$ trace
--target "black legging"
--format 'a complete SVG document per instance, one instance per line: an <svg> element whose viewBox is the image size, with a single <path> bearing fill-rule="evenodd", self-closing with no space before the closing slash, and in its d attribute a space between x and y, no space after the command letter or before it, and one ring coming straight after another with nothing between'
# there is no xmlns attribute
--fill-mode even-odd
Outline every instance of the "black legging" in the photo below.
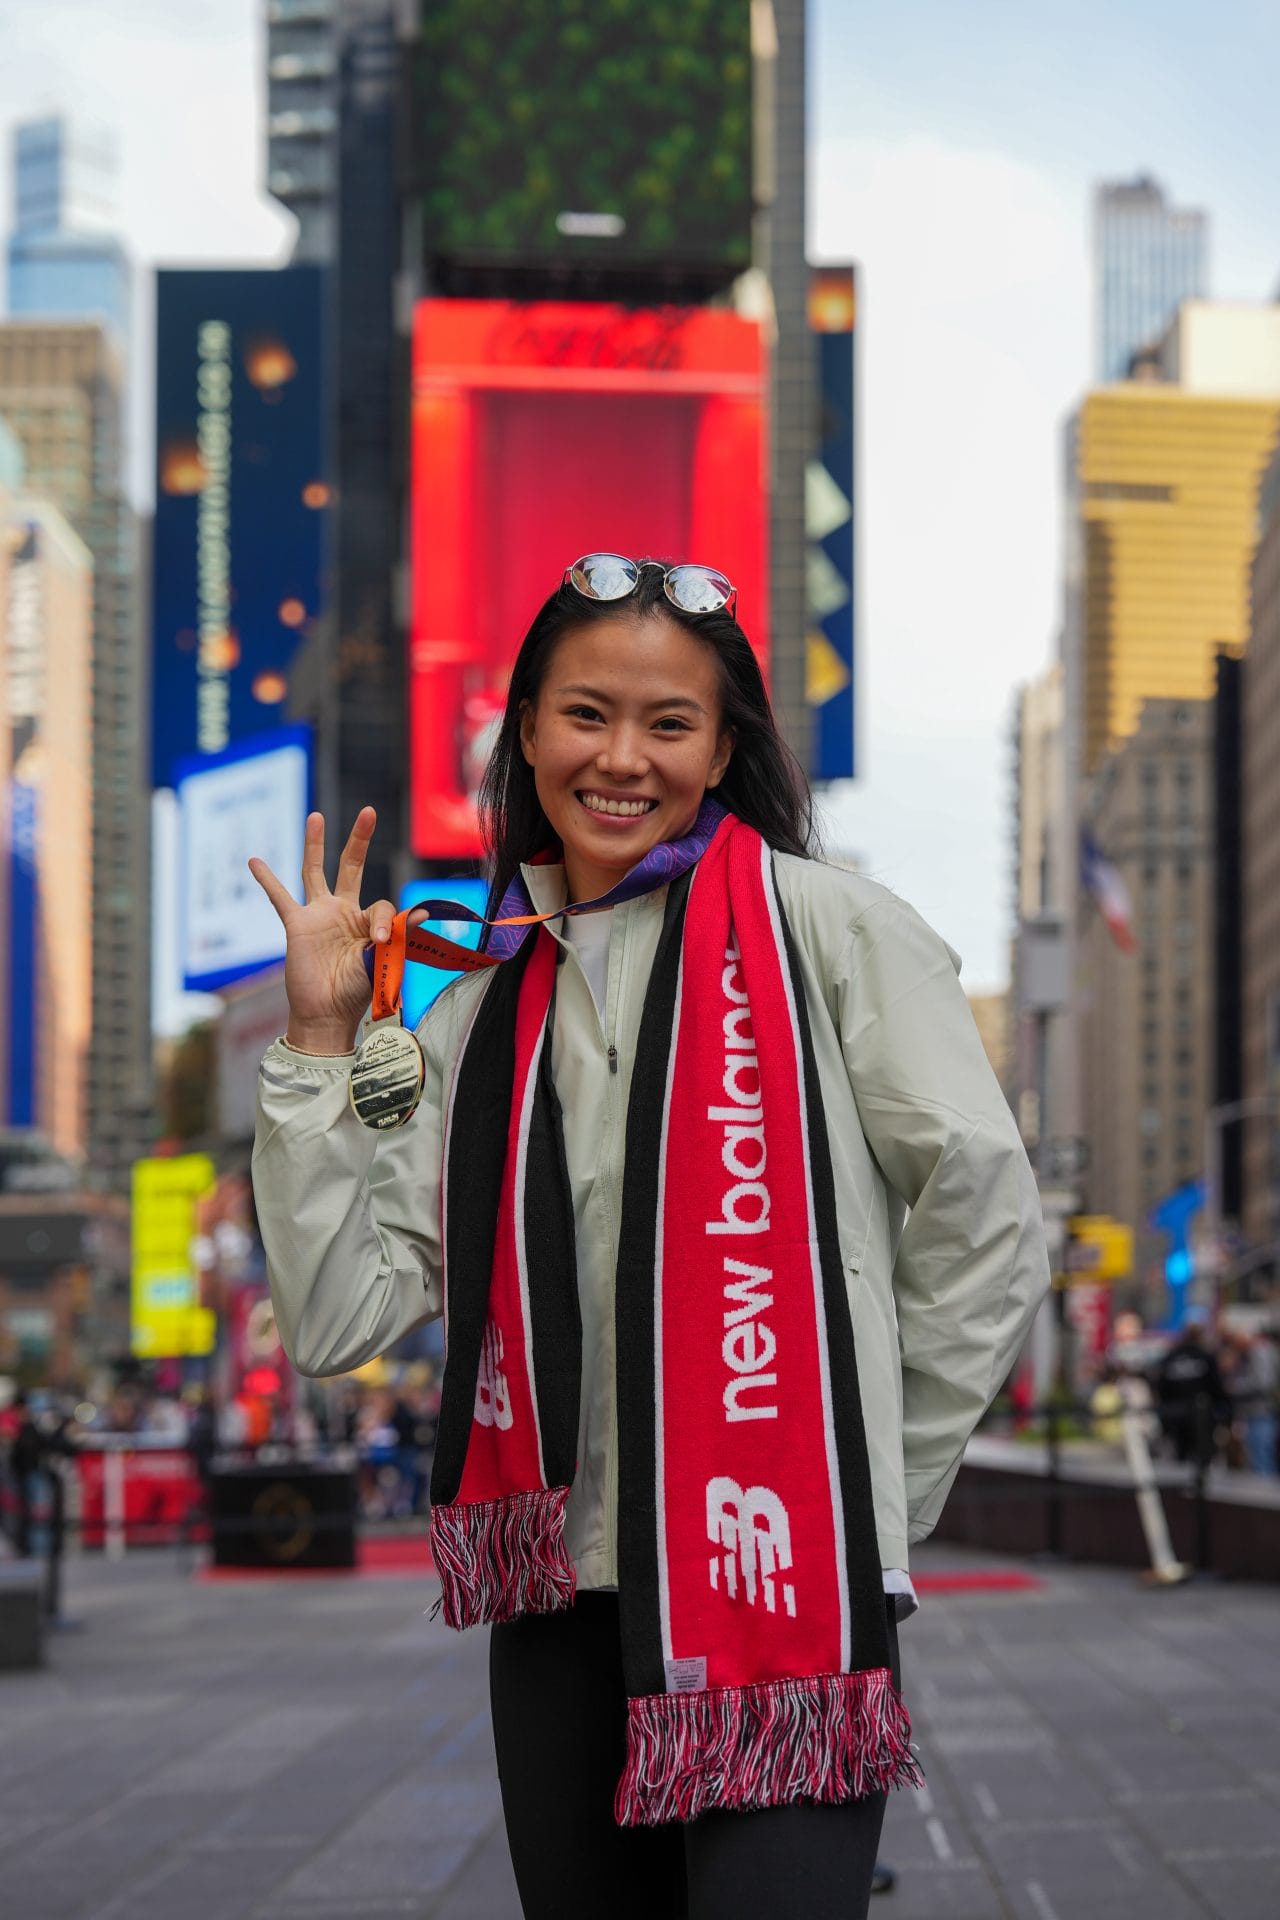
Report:
<svg viewBox="0 0 1280 1920"><path fill-rule="evenodd" d="M626 1710L616 1594L587 1592L566 1612L527 1618L492 1628L489 1650L492 1715L506 1829L525 1920L762 1920L865 1920L886 1795L839 1806L801 1804L746 1813L713 1811L686 1825L620 1829L613 1819L613 1796L624 1762ZM895 1683L899 1680L897 1632L890 1610L890 1644Z"/></svg>

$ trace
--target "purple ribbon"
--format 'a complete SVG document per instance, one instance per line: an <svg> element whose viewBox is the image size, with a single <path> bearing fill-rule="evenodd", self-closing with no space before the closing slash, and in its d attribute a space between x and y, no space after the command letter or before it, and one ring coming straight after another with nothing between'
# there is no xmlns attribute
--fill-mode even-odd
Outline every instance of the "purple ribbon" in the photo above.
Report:
<svg viewBox="0 0 1280 1920"><path fill-rule="evenodd" d="M692 828L677 840L656 844L611 890L591 900L565 906L564 913L571 915L607 910L670 883L702 858L721 822L727 817L726 809L708 795L703 800ZM518 872L505 892L496 917L498 921L535 911L523 874ZM510 959L519 949L532 927L494 925L488 950L503 959ZM482 917L461 909L457 917L478 920Z"/></svg>
<svg viewBox="0 0 1280 1920"><path fill-rule="evenodd" d="M569 915L603 911L671 883L700 860L728 812L719 802L706 794L690 831L674 841L658 843L608 892L589 901L573 903L561 910ZM535 911L523 874L517 872L504 894L494 923L458 902L434 898L416 904L429 921L459 920L493 927L488 951L503 961L516 955L528 934L537 929L529 926L500 925L496 922ZM366 970L372 979L373 947L364 951Z"/></svg>

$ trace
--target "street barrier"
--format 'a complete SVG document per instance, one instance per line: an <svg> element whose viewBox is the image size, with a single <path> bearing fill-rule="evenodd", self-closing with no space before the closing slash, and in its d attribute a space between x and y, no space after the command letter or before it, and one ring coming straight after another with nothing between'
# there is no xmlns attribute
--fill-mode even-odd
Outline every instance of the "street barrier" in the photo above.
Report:
<svg viewBox="0 0 1280 1920"><path fill-rule="evenodd" d="M939 1540L1021 1556L1037 1555L1151 1569L1156 1578L1169 1582L1174 1565L1226 1577L1280 1582L1280 1478L1218 1468L1214 1463L1216 1408L1202 1396L1191 1408L1181 1439L1188 1456L1184 1461L1148 1461L1149 1472L1137 1471L1120 1449L1073 1447L1067 1435L1087 1433L1095 1418L1089 1405L1059 1400L1024 1412L1017 1436L993 1436L988 1426L972 1439L934 1535ZM1152 1498L1159 1501L1166 1533L1154 1542L1149 1526Z"/></svg>

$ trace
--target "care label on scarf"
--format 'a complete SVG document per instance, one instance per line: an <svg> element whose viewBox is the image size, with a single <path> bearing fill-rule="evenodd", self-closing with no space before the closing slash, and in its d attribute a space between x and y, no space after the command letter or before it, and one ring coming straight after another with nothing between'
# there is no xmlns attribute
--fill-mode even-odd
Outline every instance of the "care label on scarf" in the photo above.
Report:
<svg viewBox="0 0 1280 1920"><path fill-rule="evenodd" d="M705 1688L707 1683L707 1661L705 1656L667 1659L665 1663L668 1694L685 1693L699 1691Z"/></svg>

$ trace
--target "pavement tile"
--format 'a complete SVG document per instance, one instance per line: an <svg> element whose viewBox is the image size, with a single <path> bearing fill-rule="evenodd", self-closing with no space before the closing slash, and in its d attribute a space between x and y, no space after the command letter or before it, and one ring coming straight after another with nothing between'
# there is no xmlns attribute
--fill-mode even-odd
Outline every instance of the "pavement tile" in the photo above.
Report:
<svg viewBox="0 0 1280 1920"><path fill-rule="evenodd" d="M455 1636L423 1614L433 1594L420 1580L203 1583L188 1579L189 1557L158 1551L113 1566L87 1558L67 1563L67 1605L85 1631L53 1637L46 1671L0 1678L0 1917L15 1920L519 1920L501 1823L486 1705L486 1636ZM1206 1583L1155 1595L1116 1570L1044 1566L1038 1593L933 1595L902 1634L906 1687L929 1790L892 1796L882 1852L900 1870L896 1893L871 1909L876 1920L1250 1920L1274 1912L1280 1869L1274 1838L1280 1799L1280 1616L1274 1595ZM919 1553L920 1570L1004 1563L942 1546Z"/></svg>
<svg viewBox="0 0 1280 1920"><path fill-rule="evenodd" d="M1272 1850L1261 1853L1244 1853L1221 1847L1212 1854L1180 1859L1179 1869L1183 1877L1193 1885L1217 1920L1274 1920L1280 1901L1280 1851Z"/></svg>

